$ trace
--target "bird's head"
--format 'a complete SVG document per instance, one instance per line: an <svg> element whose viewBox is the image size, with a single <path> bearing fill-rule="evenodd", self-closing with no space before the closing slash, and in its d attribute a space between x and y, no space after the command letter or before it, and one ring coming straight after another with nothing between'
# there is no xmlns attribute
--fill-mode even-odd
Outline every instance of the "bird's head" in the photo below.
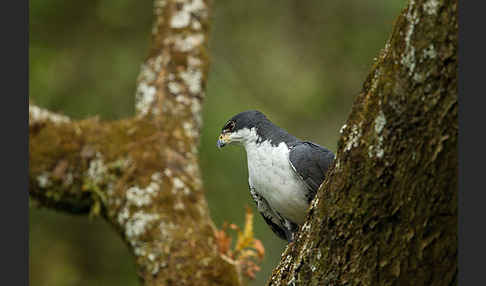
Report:
<svg viewBox="0 0 486 286"><path fill-rule="evenodd" d="M252 142L256 142L259 138L257 133L259 128L266 122L268 122L268 120L263 113L255 110L248 110L240 113L232 117L223 127L221 133L217 142L217 147L221 148L231 143L238 143L243 144Z"/></svg>

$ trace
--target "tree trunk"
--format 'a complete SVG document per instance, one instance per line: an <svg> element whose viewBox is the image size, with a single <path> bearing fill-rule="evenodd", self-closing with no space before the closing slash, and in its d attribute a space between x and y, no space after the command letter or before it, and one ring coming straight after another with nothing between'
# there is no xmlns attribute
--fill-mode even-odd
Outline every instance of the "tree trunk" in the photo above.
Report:
<svg viewBox="0 0 486 286"><path fill-rule="evenodd" d="M457 285L457 197L458 167L457 144L458 127L457 80L457 0L410 0L408 6L397 19L391 37L373 67L360 94L356 99L348 120L342 129L335 163L313 202L306 222L302 228L295 243L287 247L280 263L274 271L267 285Z"/></svg>
<svg viewBox="0 0 486 286"><path fill-rule="evenodd" d="M71 213L100 213L116 228L127 243L135 259L139 275L146 285L241 285L241 278L238 266L220 255L214 234L214 229L203 193L197 158L197 146L200 134L201 118L201 104L204 97L208 63L207 48L209 13L208 1L198 0L155 0L152 42L150 53L142 67L138 82L136 101L137 115L132 118L110 122L101 122L95 118L77 121L50 112L33 105L29 105L29 122L30 196L40 201L42 205Z"/></svg>

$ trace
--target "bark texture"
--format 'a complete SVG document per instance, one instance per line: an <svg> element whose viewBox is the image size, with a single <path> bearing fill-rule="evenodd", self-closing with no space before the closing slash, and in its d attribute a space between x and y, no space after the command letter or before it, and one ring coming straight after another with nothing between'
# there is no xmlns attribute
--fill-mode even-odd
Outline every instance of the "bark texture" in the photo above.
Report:
<svg viewBox="0 0 486 286"><path fill-rule="evenodd" d="M294 244L288 246L267 285L457 285L457 197L458 167L457 144L458 127L457 80L457 0L411 0L396 21L391 37L375 63L360 94L355 101L350 116L342 130L335 164L314 200L307 219Z"/></svg>
<svg viewBox="0 0 486 286"><path fill-rule="evenodd" d="M132 118L110 122L104 122L94 118L77 121L55 114L31 104L29 110L30 196L38 200L44 206L73 213L93 213L103 215L119 232L125 240L134 256L139 275L146 285L241 285L241 278L237 267L223 258L219 254L214 236L214 227L210 219L202 188L197 158L197 147L199 140L201 121L201 104L204 97L208 62L206 45L208 37L209 5L208 0L155 0L152 43L149 55L142 66L137 86L136 103L137 114Z"/></svg>

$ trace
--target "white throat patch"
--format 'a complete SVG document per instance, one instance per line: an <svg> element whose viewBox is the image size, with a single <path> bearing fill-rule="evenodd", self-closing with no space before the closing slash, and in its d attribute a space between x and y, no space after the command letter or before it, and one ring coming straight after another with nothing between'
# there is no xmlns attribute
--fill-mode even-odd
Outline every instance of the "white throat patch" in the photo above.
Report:
<svg viewBox="0 0 486 286"><path fill-rule="evenodd" d="M245 146L246 149L246 145L251 143L255 143L258 141L259 137L256 131L256 127L250 128L252 129L244 128L240 129L230 135L230 139L232 142L239 143Z"/></svg>

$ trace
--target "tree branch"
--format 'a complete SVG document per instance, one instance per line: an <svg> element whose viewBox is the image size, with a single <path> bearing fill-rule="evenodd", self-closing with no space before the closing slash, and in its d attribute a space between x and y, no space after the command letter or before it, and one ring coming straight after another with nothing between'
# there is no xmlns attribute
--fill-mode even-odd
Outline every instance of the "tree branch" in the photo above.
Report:
<svg viewBox="0 0 486 286"><path fill-rule="evenodd" d="M175 0L169 1L155 0L154 5L154 20L151 51L140 71L136 96L136 117L106 123L95 118L76 121L53 113L33 105L29 106L30 195L38 200L45 206L74 213L100 213L115 227L126 241L135 257L139 275L147 285L241 285L241 277L235 265L228 262L219 255L214 237L214 227L211 222L203 192L197 158L197 145L199 141L201 121L201 105L204 95L208 62L206 47L208 35L209 8L206 0Z"/></svg>
<svg viewBox="0 0 486 286"><path fill-rule="evenodd" d="M410 0L408 6L397 19L392 35L373 67L360 94L356 99L349 118L343 127L335 164L313 202L306 222L301 229L296 242L288 247L267 285L457 285L457 133L457 1Z"/></svg>

